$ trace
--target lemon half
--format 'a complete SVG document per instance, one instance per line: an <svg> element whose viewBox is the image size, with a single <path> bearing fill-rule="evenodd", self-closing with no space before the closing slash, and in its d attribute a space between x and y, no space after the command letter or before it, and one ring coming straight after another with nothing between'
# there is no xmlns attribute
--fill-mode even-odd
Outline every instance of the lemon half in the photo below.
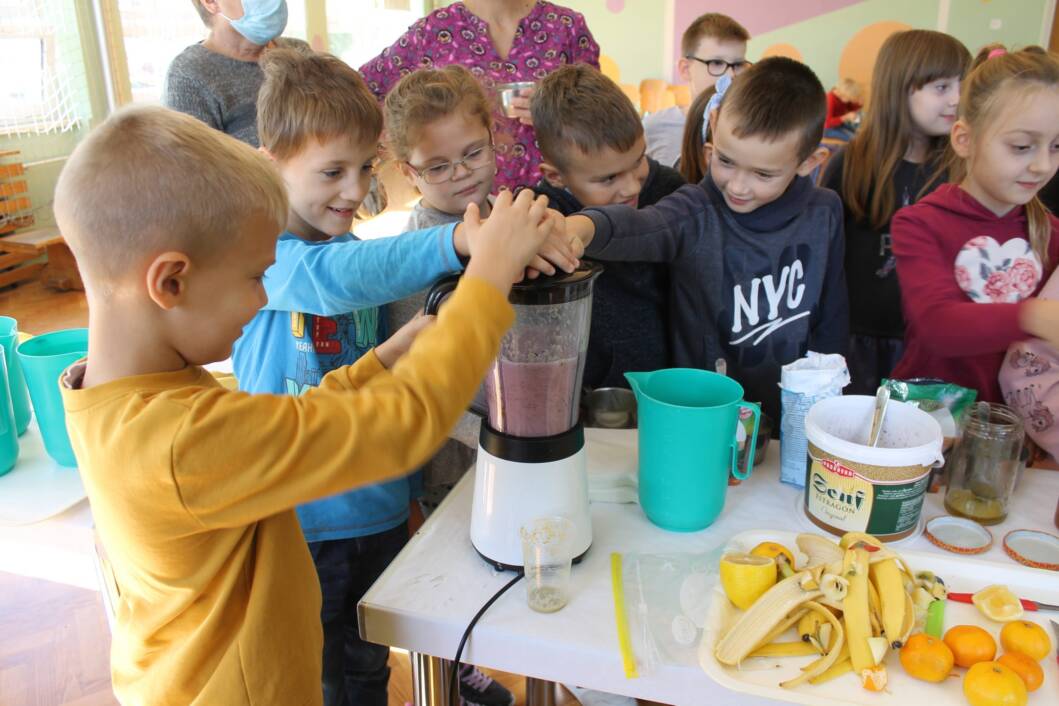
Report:
<svg viewBox="0 0 1059 706"><path fill-rule="evenodd" d="M982 614L992 620L999 622L1008 622L1019 619L1023 614L1024 610L1020 601L1005 585L992 585L972 595L972 601Z"/></svg>

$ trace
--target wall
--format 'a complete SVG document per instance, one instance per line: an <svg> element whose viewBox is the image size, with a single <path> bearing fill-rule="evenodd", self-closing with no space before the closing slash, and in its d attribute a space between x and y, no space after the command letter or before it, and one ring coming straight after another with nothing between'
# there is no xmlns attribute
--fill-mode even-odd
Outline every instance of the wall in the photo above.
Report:
<svg viewBox="0 0 1059 706"><path fill-rule="evenodd" d="M936 29L949 32L965 43L972 52L986 43L997 41L1012 45L1046 43L1056 0L557 0L584 14L604 53L615 59L621 69L623 82L635 83L644 78L672 79L683 29L697 16L708 11L729 14L747 27L753 38L748 49L749 58L756 60L773 53L794 54L814 68L825 85L831 86L840 76L844 49L853 70L871 66L879 44L892 31L905 27Z"/></svg>

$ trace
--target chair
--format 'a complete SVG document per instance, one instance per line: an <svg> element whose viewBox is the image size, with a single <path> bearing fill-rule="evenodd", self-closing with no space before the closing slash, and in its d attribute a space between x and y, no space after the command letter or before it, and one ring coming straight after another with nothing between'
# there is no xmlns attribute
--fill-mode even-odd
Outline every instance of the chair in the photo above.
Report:
<svg viewBox="0 0 1059 706"><path fill-rule="evenodd" d="M631 101L638 112L642 115L643 112L641 108L641 96L639 88L633 84L621 83L623 84L619 84L623 92Z"/></svg>
<svg viewBox="0 0 1059 706"><path fill-rule="evenodd" d="M688 107L692 101L691 97L690 88L687 84L675 84L668 87L670 92L673 94L675 101L675 105L684 108Z"/></svg>
<svg viewBox="0 0 1059 706"><path fill-rule="evenodd" d="M646 79L640 82L640 103L641 111L646 114L656 112L663 109L667 94L668 84L664 81L660 79Z"/></svg>
<svg viewBox="0 0 1059 706"><path fill-rule="evenodd" d="M612 58L606 55L600 55L599 59L600 71L617 84L621 84L621 74L620 69L616 61Z"/></svg>

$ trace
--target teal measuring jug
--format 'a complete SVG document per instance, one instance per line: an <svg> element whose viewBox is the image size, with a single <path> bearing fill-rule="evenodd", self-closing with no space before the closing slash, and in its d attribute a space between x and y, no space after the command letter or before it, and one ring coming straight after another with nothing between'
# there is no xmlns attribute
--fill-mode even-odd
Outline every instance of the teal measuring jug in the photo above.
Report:
<svg viewBox="0 0 1059 706"><path fill-rule="evenodd" d="M754 414L753 432L746 442L755 449L760 417L759 405L743 401L743 388L735 379L700 369L675 368L648 372L624 373L637 399L639 422L638 435L639 451L638 468L640 505L650 521L662 528L675 531L697 531L707 527L720 515L728 485L729 472L741 480L749 477L753 468L753 458L748 458L746 472L738 468L737 426L741 408L750 409Z"/></svg>

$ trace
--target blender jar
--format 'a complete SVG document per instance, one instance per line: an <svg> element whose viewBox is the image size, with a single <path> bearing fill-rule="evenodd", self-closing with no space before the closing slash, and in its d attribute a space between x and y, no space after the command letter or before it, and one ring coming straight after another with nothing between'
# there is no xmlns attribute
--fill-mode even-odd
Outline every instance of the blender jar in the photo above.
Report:
<svg viewBox="0 0 1059 706"><path fill-rule="evenodd" d="M590 323L593 281L602 271L602 266L586 263L574 272L522 282L513 286L509 300L515 309L516 321L502 341L498 357L486 376L485 391L489 425L496 431L519 437L546 437L563 433L574 427L578 420L582 378Z"/></svg>
<svg viewBox="0 0 1059 706"><path fill-rule="evenodd" d="M1005 519L1019 468L1025 430L1020 417L1010 408L1004 405L981 402L966 415L963 434L952 453L949 481L944 503L950 513L974 520L984 525L998 524Z"/></svg>

